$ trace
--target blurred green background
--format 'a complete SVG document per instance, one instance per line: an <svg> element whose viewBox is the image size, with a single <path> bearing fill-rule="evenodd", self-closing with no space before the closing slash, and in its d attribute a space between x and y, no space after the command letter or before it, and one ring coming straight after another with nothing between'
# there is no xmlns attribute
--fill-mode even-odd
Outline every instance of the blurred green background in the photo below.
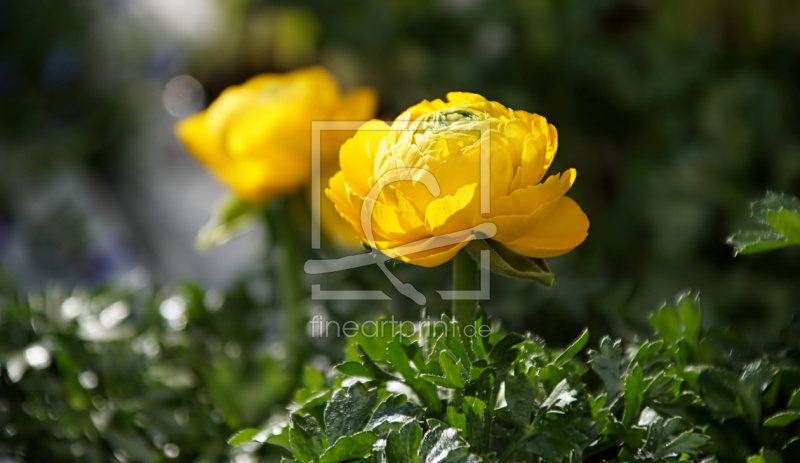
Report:
<svg viewBox="0 0 800 463"><path fill-rule="evenodd" d="M263 278L270 268L259 230L201 256L194 250L193 237L224 190L182 150L171 131L176 120L204 107L225 88L256 74L320 63L330 68L346 88L367 84L380 90L380 117L391 119L410 105L454 90L475 92L513 107L543 114L558 128L560 145L553 172L576 166L579 176L571 193L591 219L589 239L573 253L549 261L558 278L554 289L498 278L492 280L492 301L483 307L496 319L518 331L531 330L556 343L565 343L587 325L593 333L629 337L646 334L646 316L663 301L688 288L700 291L710 325L731 327L764 344L798 314L800 250L735 258L724 238L748 222L747 203L771 190L800 195L800 3L791 0L571 1L546 0L495 2L486 0L344 1L100 0L93 2L0 0L0 265L8 277L0 312L0 454L33 462L54 455L88 461L137 461L170 457L175 443L183 459L257 458L252 454L231 455L223 439L238 427L260 425L284 402L293 386L280 382L280 320L270 285ZM312 310L332 318L368 318L380 313L415 319L420 310L367 268L325 281L335 287L380 286L397 298L386 306L349 303L315 305ZM403 281L423 283L433 314L447 309L433 291L448 286L449 267L427 270L398 266L392 268ZM97 317L122 299L127 301L125 316L94 328L127 327L127 335L100 341L81 335L82 317ZM37 300L47 293L61 310L76 284L92 290L75 293L86 302L81 316L56 317ZM318 371L337 358L338 340L316 340ZM32 346L43 348L53 360L39 370L22 361ZM162 380L151 369L170 372L178 364L191 379ZM177 315L162 303L174 294L191 302ZM133 341L150 338L160 349L151 357ZM110 424L100 426L93 414L112 409ZM75 415L74 430L60 429L65 416ZM97 440L108 428L118 439ZM252 396L237 395L240 387L252 388ZM28 365L15 377L11 365ZM208 294L226 302L208 305Z"/></svg>

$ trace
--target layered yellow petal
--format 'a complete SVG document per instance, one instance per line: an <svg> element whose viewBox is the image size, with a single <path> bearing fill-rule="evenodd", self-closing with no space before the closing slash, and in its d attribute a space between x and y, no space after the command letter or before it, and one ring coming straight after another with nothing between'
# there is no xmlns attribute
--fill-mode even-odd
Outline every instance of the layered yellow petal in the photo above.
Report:
<svg viewBox="0 0 800 463"><path fill-rule="evenodd" d="M519 189L512 192L507 196L492 201L490 216L517 215L532 214L543 204L556 200L562 196L570 189L574 182L577 174L575 169L570 169L562 174L551 175L544 183L530 185L525 188Z"/></svg>
<svg viewBox="0 0 800 463"><path fill-rule="evenodd" d="M589 222L587 217L576 202L568 197L562 197L551 207L547 209L546 213L536 214L534 220L519 219L519 226L526 228L526 234L513 241L501 241L507 247L517 253L531 257L553 257L567 253L583 242L588 235Z"/></svg>
<svg viewBox="0 0 800 463"><path fill-rule="evenodd" d="M455 195L451 195L432 201L425 210L425 225L432 235L441 235L469 229L473 227L480 222L480 197L477 182L460 188Z"/></svg>
<svg viewBox="0 0 800 463"><path fill-rule="evenodd" d="M354 191L362 197L366 197L371 187L374 174L373 170L379 147L388 133L390 127L382 121L372 120L363 125L354 136L341 146L339 160L342 171L347 182Z"/></svg>
<svg viewBox="0 0 800 463"><path fill-rule="evenodd" d="M325 194L330 201L334 204L336 210L343 219L349 224L360 240L366 242L368 241L362 229L360 214L363 203L363 199L354 194L344 180L343 172L340 171L329 179L329 188L325 189Z"/></svg>

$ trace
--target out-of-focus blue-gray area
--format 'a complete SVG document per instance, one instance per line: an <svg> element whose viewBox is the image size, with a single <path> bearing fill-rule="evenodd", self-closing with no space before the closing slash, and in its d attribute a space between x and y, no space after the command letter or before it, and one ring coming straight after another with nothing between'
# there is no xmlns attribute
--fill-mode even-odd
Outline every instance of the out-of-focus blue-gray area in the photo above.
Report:
<svg viewBox="0 0 800 463"><path fill-rule="evenodd" d="M190 52L225 39L230 13L214 1L108 1L89 4L66 2L44 8L34 2L1 2L0 17L4 51L0 69L0 97L3 101L3 124L0 134L2 199L2 225L0 232L3 266L11 269L21 286L36 288L55 282L67 284L97 284L117 279L134 278L162 283L193 279L214 286L228 285L241 271L260 257L259 237L252 234L201 255L194 248L194 237L225 190L186 154L172 133L176 120L203 108L207 101L204 85L186 73Z"/></svg>

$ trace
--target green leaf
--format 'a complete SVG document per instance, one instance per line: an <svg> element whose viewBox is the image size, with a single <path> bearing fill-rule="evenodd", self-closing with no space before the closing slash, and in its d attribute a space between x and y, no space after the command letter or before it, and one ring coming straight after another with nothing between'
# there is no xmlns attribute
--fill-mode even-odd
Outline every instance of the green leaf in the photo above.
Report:
<svg viewBox="0 0 800 463"><path fill-rule="evenodd" d="M438 463L480 463L485 460L482 460L473 454L471 454L469 448L464 447L460 447L449 451L444 459L440 460L432 460Z"/></svg>
<svg viewBox="0 0 800 463"><path fill-rule="evenodd" d="M361 432L356 434L344 436L337 440L333 446L326 450L320 459L320 463L338 463L363 458L372 452L373 446L378 438L373 432Z"/></svg>
<svg viewBox="0 0 800 463"><path fill-rule="evenodd" d="M444 376L452 386L452 388L461 388L465 387L466 383L464 379L463 370L460 359L457 363L452 356L446 351L442 351L439 356L440 365L442 369Z"/></svg>
<svg viewBox="0 0 800 463"><path fill-rule="evenodd" d="M737 391L740 379L737 375L729 371L716 368L709 368L702 371L698 378L698 384L700 395L709 409L716 415L722 417L727 417L742 416L744 413L743 407Z"/></svg>
<svg viewBox="0 0 800 463"><path fill-rule="evenodd" d="M366 353L371 358L379 362L386 360L386 352L388 343L392 340L397 333L396 321L380 319L373 323L371 322L358 325L358 329L355 334L351 334L348 341L348 347L346 351L346 359L357 361L362 358L362 351Z"/></svg>
<svg viewBox="0 0 800 463"><path fill-rule="evenodd" d="M751 216L760 223L765 225L769 225L769 213L773 211L787 210L800 213L800 199L790 195L768 192L765 198L751 203Z"/></svg>
<svg viewBox="0 0 800 463"><path fill-rule="evenodd" d="M516 333L512 333L503 337L491 350L489 354L490 362L495 369L498 381L502 381L507 373L512 363L516 360L519 355L520 350L515 347L522 342L526 338Z"/></svg>
<svg viewBox="0 0 800 463"><path fill-rule="evenodd" d="M771 230L747 230L745 231L739 231L732 235L727 241L729 245L733 246L736 254L753 254L781 248L785 247L791 244L784 236Z"/></svg>
<svg viewBox="0 0 800 463"><path fill-rule="evenodd" d="M282 447L291 452L292 448L290 435L290 431L288 423L284 423L284 424L271 429L266 438L265 443Z"/></svg>
<svg viewBox="0 0 800 463"><path fill-rule="evenodd" d="M535 454L549 461L562 459L588 442L587 433L594 424L591 420L585 418L579 413L570 413L565 415L561 415L553 421L545 421L542 426L533 433L521 441L518 450Z"/></svg>
<svg viewBox="0 0 800 463"><path fill-rule="evenodd" d="M640 413L644 398L644 390L643 371L640 365L635 365L633 369L625 378L625 408L622 422L624 426L630 426L636 424Z"/></svg>
<svg viewBox="0 0 800 463"><path fill-rule="evenodd" d="M466 432L464 432L467 428L466 415L454 406L452 404L456 401L451 401L451 404L448 405L447 412L447 422L450 426L462 431L462 436L466 436Z"/></svg>
<svg viewBox="0 0 800 463"><path fill-rule="evenodd" d="M417 376L417 372L412 366L409 358L403 344L403 335L397 334L393 340L389 343L387 350L387 358L390 363L401 375L407 384L417 395L421 401L435 413L441 412L441 405L436 386L428 382Z"/></svg>
<svg viewBox="0 0 800 463"><path fill-rule="evenodd" d="M766 449L762 449L762 451L757 455L750 456L747 460L747 463L783 463L783 460L778 452L772 450Z"/></svg>
<svg viewBox="0 0 800 463"><path fill-rule="evenodd" d="M484 360L488 360L488 352L486 348L488 341L489 334L483 335L485 333L490 333L491 329L483 332L481 328L485 326L491 328L491 321L483 309L479 307L476 319L475 327L477 328L477 334L472 337L472 347L477 361Z"/></svg>
<svg viewBox="0 0 800 463"><path fill-rule="evenodd" d="M680 321L683 327L684 338L695 347L699 344L703 315L698 295L693 297L690 294L686 293L679 296L677 302L677 310Z"/></svg>
<svg viewBox="0 0 800 463"><path fill-rule="evenodd" d="M483 438L486 410L487 406L485 402L477 397L469 396L464 399L462 406L465 417L467 440L471 445L477 448L482 448L483 444L482 440Z"/></svg>
<svg viewBox="0 0 800 463"><path fill-rule="evenodd" d="M498 242L486 239L472 241L466 248L468 253L476 262L480 263L481 251L486 250L490 252L490 270L495 273L509 277L539 281L546 286L552 286L556 279L543 258L532 258L520 255L510 250Z"/></svg>
<svg viewBox="0 0 800 463"><path fill-rule="evenodd" d="M314 461L319 457L323 450L321 434L321 430L316 420L310 416L305 417L297 414L292 414L290 418L290 431L289 435L293 456L300 461L304 463Z"/></svg>
<svg viewBox="0 0 800 463"><path fill-rule="evenodd" d="M466 447L466 443L461 438L458 430L453 428L435 427L425 434L420 445L419 455L425 463L440 462L445 460L450 452L462 447Z"/></svg>
<svg viewBox="0 0 800 463"><path fill-rule="evenodd" d="M657 312L650 317L650 321L656 332L657 336L665 342L667 346L673 346L682 336L681 324L678 315L672 306L665 303Z"/></svg>
<svg viewBox="0 0 800 463"><path fill-rule="evenodd" d="M606 395L612 399L622 390L622 385L620 367L622 353L622 349L620 341L612 341L607 335L601 339L599 350L590 352L589 361L592 368L604 382Z"/></svg>
<svg viewBox="0 0 800 463"><path fill-rule="evenodd" d="M392 394L380 403L376 408L365 427L365 430L374 432L380 437L385 437L393 426L398 427L403 425L408 422L418 419L422 414L420 408L409 402L406 396L401 394Z"/></svg>
<svg viewBox="0 0 800 463"><path fill-rule="evenodd" d="M791 397L788 402L787 408L794 409L800 409L800 387L793 392L793 393Z"/></svg>
<svg viewBox="0 0 800 463"><path fill-rule="evenodd" d="M348 376L364 377L372 379L378 379L376 376L375 371L369 368L363 364L355 361L346 361L342 363L335 366L336 370L337 370Z"/></svg>
<svg viewBox="0 0 800 463"><path fill-rule="evenodd" d="M584 329L577 339L555 359L554 363L560 366L566 363L570 360L579 352L584 348L587 343L589 339L589 333L588 329Z"/></svg>
<svg viewBox="0 0 800 463"><path fill-rule="evenodd" d="M445 337L445 342L447 347L454 356L460 360L462 365L467 368L471 368L472 360L470 353L471 349L468 343L466 343L463 334L463 328L456 320L452 320L446 315L442 315L442 322L446 328Z"/></svg>
<svg viewBox="0 0 800 463"><path fill-rule="evenodd" d="M340 437L353 434L359 431L368 418L377 401L377 393L376 389L368 390L362 383L356 383L347 388L335 391L330 401L325 408L324 413L325 430L329 443L335 443Z"/></svg>
<svg viewBox="0 0 800 463"><path fill-rule="evenodd" d="M768 229L739 231L728 239L728 243L732 245L737 253L748 254L775 249L795 244L800 244L800 199L790 196L769 192L764 199L751 203L751 215L760 223L772 228Z"/></svg>
<svg viewBox="0 0 800 463"><path fill-rule="evenodd" d="M385 453L387 463L415 463L419 462L418 452L420 447L423 435L423 429L417 421L410 421L402 426L398 431L394 431L389 434L387 438Z"/></svg>
<svg viewBox="0 0 800 463"><path fill-rule="evenodd" d="M706 444L710 439L708 436L690 431L686 431L668 443L663 448L663 453L669 453L695 455L700 454L700 449L699 448Z"/></svg>
<svg viewBox="0 0 800 463"><path fill-rule="evenodd" d="M215 208L211 218L199 231L195 243L198 250L206 251L213 247L221 245L252 228L259 214L261 206L244 200L230 193L220 201Z"/></svg>
<svg viewBox="0 0 800 463"><path fill-rule="evenodd" d="M776 231L784 236L788 242L797 244L800 243L800 212L783 209L782 210L770 211L767 216L769 223Z"/></svg>
<svg viewBox="0 0 800 463"><path fill-rule="evenodd" d="M355 348L359 355L363 364L368 370L370 375L369 377L384 381L390 381L399 379L377 364L367 353L360 344L356 344ZM364 370L358 370L362 372Z"/></svg>
<svg viewBox="0 0 800 463"><path fill-rule="evenodd" d="M237 432L228 439L227 443L232 446L237 447L241 445L246 443L253 442L255 436L259 434L261 430L254 428L247 428L249 429L244 429Z"/></svg>
<svg viewBox="0 0 800 463"><path fill-rule="evenodd" d="M522 373L506 376L505 383L505 394L512 417L517 429L524 430L530 422L532 412L535 405L535 392L533 386L528 378Z"/></svg>
<svg viewBox="0 0 800 463"><path fill-rule="evenodd" d="M777 413L768 418L764 422L764 426L771 427L785 427L791 424L800 418L800 411L796 410L785 410Z"/></svg>
<svg viewBox="0 0 800 463"><path fill-rule="evenodd" d="M544 411L547 411L553 408L558 409L563 409L576 400L576 391L572 389L566 379L563 379L553 390L542 404L540 408Z"/></svg>

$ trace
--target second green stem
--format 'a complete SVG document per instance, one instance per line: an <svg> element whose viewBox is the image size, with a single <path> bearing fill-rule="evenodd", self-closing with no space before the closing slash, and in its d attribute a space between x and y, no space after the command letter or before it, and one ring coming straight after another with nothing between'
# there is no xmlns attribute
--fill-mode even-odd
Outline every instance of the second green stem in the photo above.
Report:
<svg viewBox="0 0 800 463"><path fill-rule="evenodd" d="M307 318L306 308L304 302L306 295L302 274L303 262L298 240L297 232L292 225L293 221L285 200L275 200L269 207L267 214L267 222L272 238L272 247L271 252L275 254L277 267L274 273L278 283L277 293L284 313L285 323L284 339L287 352L287 363L293 380L299 380L309 352L309 340L306 332Z"/></svg>

